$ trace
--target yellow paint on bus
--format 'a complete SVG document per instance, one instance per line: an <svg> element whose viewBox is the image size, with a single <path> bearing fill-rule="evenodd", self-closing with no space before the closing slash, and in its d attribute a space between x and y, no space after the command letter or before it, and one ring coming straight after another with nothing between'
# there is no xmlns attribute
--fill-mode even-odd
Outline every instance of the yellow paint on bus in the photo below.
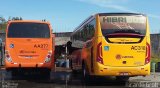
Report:
<svg viewBox="0 0 160 88"><path fill-rule="evenodd" d="M77 65L75 61L80 61L82 65L79 65L83 71L84 76L88 75L99 76L115 76L118 78L128 78L132 76L143 76L150 75L150 33L149 24L147 16L143 14L131 13L100 13L94 15L90 17L86 20L79 26L76 29L72 34L71 40L72 42L72 47L78 48L77 49L77 50L73 51L72 58L72 66L73 70L77 70L79 69L75 69ZM77 54L73 53L77 51L78 49L82 56L79 56L79 58L75 58ZM79 60L76 59L81 59Z"/></svg>

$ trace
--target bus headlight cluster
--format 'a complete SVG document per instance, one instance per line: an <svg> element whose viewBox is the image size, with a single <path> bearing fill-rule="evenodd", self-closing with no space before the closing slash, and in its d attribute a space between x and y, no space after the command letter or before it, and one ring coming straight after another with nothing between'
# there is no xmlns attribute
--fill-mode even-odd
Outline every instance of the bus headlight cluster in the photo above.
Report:
<svg viewBox="0 0 160 88"><path fill-rule="evenodd" d="M12 60L11 56L10 56L8 51L5 52L5 57L8 62L12 62Z"/></svg>
<svg viewBox="0 0 160 88"><path fill-rule="evenodd" d="M51 61L51 57L52 53L53 52L49 51L45 60L46 64L47 63Z"/></svg>

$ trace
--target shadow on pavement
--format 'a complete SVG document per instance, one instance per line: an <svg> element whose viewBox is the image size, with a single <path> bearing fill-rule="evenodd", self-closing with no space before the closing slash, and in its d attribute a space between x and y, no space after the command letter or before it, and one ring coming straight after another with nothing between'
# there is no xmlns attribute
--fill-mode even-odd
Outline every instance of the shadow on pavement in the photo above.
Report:
<svg viewBox="0 0 160 88"><path fill-rule="evenodd" d="M6 79L6 81L8 80L9 82L9 80L19 83L19 88L28 88L28 87L32 88L36 88L38 85L38 88L43 88L43 86L47 88L57 88L55 87L60 88L87 88L85 87L89 88L92 87L92 88L96 87L95 88L99 87L102 88L107 86L110 87L116 87L118 88L126 86L124 82L118 82L114 79L116 78L110 77L96 77L92 78L87 81L84 81L81 75L79 74L74 74L71 72L62 71L58 71L56 72L52 72L50 78L51 79L44 79L42 76L38 75L22 75L16 76L9 78ZM8 76L11 73L7 73Z"/></svg>

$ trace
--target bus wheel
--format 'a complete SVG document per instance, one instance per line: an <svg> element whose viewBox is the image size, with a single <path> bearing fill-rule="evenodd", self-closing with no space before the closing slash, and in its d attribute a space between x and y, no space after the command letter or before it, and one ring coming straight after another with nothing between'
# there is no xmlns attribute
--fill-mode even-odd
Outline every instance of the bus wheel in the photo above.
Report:
<svg viewBox="0 0 160 88"><path fill-rule="evenodd" d="M90 75L88 74L86 68L86 66L83 62L82 67L82 76L83 80L85 80L86 81L90 79Z"/></svg>
<svg viewBox="0 0 160 88"><path fill-rule="evenodd" d="M129 77L127 76L116 76L116 80L119 82L125 82L129 80Z"/></svg>

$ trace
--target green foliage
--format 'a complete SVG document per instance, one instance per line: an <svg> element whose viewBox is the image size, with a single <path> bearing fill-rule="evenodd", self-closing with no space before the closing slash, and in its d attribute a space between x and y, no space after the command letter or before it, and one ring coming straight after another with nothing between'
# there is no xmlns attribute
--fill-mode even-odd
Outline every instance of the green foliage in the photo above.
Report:
<svg viewBox="0 0 160 88"><path fill-rule="evenodd" d="M0 32L5 32L5 31L7 27L7 22L5 18L1 17L0 18ZM8 21L9 20L23 20L22 17L9 17Z"/></svg>
<svg viewBox="0 0 160 88"><path fill-rule="evenodd" d="M1 23L0 26L0 32L5 32L5 31L7 27L7 22L3 22L5 23Z"/></svg>
<svg viewBox="0 0 160 88"><path fill-rule="evenodd" d="M3 32L4 32L7 26L7 23L5 19L6 18L0 17L0 31Z"/></svg>
<svg viewBox="0 0 160 88"><path fill-rule="evenodd" d="M151 58L160 58L160 56L152 52L151 54Z"/></svg>
<svg viewBox="0 0 160 88"><path fill-rule="evenodd" d="M158 64L157 63L160 62L160 58L151 58L151 63L154 63L152 62L156 63L156 69L158 68Z"/></svg>
<svg viewBox="0 0 160 88"><path fill-rule="evenodd" d="M160 62L160 58L151 58L151 62L155 62L156 63Z"/></svg>
<svg viewBox="0 0 160 88"><path fill-rule="evenodd" d="M1 28L2 30L6 29L7 25L7 22L3 22L5 23L1 24Z"/></svg>
<svg viewBox="0 0 160 88"><path fill-rule="evenodd" d="M13 18L9 18L9 20L23 20L22 17L11 17Z"/></svg>

